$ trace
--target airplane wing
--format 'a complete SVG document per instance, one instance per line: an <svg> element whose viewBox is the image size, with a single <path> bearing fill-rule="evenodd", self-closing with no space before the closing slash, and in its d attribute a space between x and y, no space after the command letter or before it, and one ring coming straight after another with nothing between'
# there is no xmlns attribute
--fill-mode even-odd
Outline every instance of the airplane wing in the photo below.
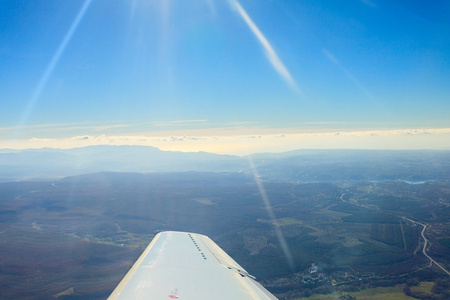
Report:
<svg viewBox="0 0 450 300"><path fill-rule="evenodd" d="M171 231L158 233L143 253L112 293L108 299L178 299L182 300L195 299L277 299L261 285L207 236L193 233Z"/></svg>

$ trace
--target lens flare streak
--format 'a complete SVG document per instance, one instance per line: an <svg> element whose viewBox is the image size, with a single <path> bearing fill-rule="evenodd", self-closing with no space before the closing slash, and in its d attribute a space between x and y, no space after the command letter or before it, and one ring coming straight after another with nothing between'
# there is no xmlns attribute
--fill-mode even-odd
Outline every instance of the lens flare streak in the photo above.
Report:
<svg viewBox="0 0 450 300"><path fill-rule="evenodd" d="M81 8L72 24L63 39L52 58L34 91L31 98L26 107L22 115L17 128L19 128L24 125L27 121L35 106L42 92L60 59L73 35L79 25L87 10L92 0L86 0Z"/></svg>
<svg viewBox="0 0 450 300"><path fill-rule="evenodd" d="M231 3L237 10L239 14L264 48L267 57L273 67L277 72L294 91L300 92L299 88L290 73L277 54L267 39L250 17L242 6L236 0L232 0Z"/></svg>
<svg viewBox="0 0 450 300"><path fill-rule="evenodd" d="M249 163L256 183L260 194L264 204L275 230L277 238L281 246L284 255L289 266L291 270L294 270L294 264L291 252L284 236L280 229L280 225L274 214L269 198L266 192L263 184L260 178L260 176L251 158L249 158Z"/></svg>

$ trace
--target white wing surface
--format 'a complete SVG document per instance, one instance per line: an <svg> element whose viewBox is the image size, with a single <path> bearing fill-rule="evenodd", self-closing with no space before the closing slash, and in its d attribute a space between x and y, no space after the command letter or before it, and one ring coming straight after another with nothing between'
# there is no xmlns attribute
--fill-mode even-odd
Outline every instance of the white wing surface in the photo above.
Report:
<svg viewBox="0 0 450 300"><path fill-rule="evenodd" d="M108 299L178 299L182 300L195 299L277 299L261 285L208 237L200 234L181 232L162 232L156 236L113 292Z"/></svg>

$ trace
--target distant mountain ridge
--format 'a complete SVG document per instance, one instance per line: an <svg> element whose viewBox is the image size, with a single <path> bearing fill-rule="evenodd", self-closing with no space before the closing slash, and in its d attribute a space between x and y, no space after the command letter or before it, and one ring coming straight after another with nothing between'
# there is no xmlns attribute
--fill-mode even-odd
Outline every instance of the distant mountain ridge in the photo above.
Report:
<svg viewBox="0 0 450 300"><path fill-rule="evenodd" d="M222 155L203 152L186 152L164 151L154 147L146 146L90 146L81 148L67 149L57 149L49 148L24 150L20 151L14 150L8 153L5 148L0 153L0 181L11 181L33 179L49 179L98 172L171 172L194 171L234 171L240 168L235 163L241 160L237 157L228 155Z"/></svg>
<svg viewBox="0 0 450 300"><path fill-rule="evenodd" d="M76 175L101 172L129 172L148 173L171 172L241 172L253 174L256 168L258 174L264 179L274 181L305 182L355 181L368 180L406 180L410 181L437 180L450 180L450 151L432 151L352 150L299 150L280 153L261 153L242 157L230 155L222 155L204 152L191 152L163 151L157 148L148 146L113 146L106 145L69 149L55 149L51 148L20 150L0 149L0 181L51 180Z"/></svg>

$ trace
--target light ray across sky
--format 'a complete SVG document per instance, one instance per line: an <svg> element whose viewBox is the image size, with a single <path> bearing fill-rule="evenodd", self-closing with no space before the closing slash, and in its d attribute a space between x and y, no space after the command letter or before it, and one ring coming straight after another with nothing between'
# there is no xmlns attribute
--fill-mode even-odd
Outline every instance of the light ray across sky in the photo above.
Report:
<svg viewBox="0 0 450 300"><path fill-rule="evenodd" d="M79 11L53 56L50 62L46 68L33 93L23 112L18 125L19 126L26 124L29 117L32 112L34 107L38 101L40 96L55 68L64 52L66 48L87 10L92 0L85 0Z"/></svg>
<svg viewBox="0 0 450 300"><path fill-rule="evenodd" d="M266 55L272 66L277 72L292 89L299 92L299 89L297 84L288 70L275 51L272 46L264 35L260 30L237 0L230 0L242 18L248 26L252 32L264 48Z"/></svg>
<svg viewBox="0 0 450 300"><path fill-rule="evenodd" d="M374 100L376 98L375 97L372 93L368 91L366 87L362 85L360 81L346 68L342 65L338 59L328 50L326 48L322 49L322 50L326 58L331 62L340 68L346 77L347 78L366 96L366 98Z"/></svg>

